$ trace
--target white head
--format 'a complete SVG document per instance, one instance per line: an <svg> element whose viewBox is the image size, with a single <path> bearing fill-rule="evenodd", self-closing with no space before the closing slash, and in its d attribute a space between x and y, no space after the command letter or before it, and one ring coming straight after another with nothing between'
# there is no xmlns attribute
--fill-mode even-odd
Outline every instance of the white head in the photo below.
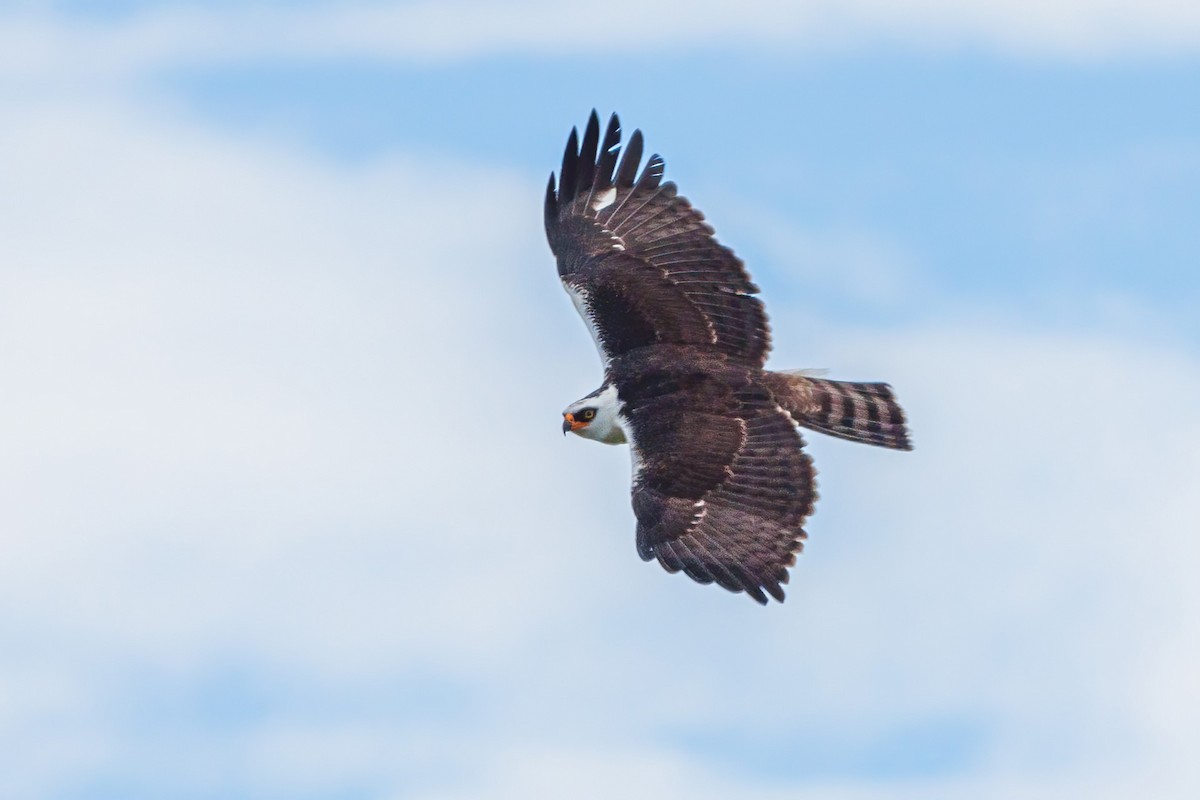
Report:
<svg viewBox="0 0 1200 800"><path fill-rule="evenodd" d="M627 441L619 415L621 406L615 385L608 385L573 403L564 410L563 433L572 432L582 437L608 444L621 444Z"/></svg>

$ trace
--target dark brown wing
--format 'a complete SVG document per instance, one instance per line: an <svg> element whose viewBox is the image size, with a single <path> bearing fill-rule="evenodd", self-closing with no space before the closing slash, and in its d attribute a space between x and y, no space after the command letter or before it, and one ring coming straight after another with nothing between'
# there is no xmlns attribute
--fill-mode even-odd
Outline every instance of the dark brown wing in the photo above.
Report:
<svg viewBox="0 0 1200 800"><path fill-rule="evenodd" d="M719 414L698 414L652 406L634 410L630 417L634 434L631 443L640 466L634 479L633 506L638 520L637 547L643 560L657 559L669 572L681 571L700 583L715 583L733 592L745 592L764 605L768 594L781 603L784 599L783 585L806 536L802 526L815 501L815 471L810 457L802 451L803 441L788 415L760 390L751 388L733 392L734 409L726 405Z"/></svg>
<svg viewBox="0 0 1200 800"><path fill-rule="evenodd" d="M593 111L581 143L574 129L567 143L556 191L554 174L550 177L545 204L545 223L549 244L556 257L561 279L588 325L606 362L633 348L658 343L705 346L761 367L770 348L769 329L762 303L740 259L714 239L712 229L671 182L663 182L664 161L653 154L638 175L644 141L640 131L634 131L622 156L619 120L614 113L601 140L598 116Z"/></svg>

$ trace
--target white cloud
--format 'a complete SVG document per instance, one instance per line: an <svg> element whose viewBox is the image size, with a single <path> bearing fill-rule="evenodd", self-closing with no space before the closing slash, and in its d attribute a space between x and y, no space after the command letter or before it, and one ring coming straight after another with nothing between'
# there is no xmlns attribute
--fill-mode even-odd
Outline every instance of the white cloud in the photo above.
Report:
<svg viewBox="0 0 1200 800"><path fill-rule="evenodd" d="M3 148L4 328L3 473L9 501L0 512L7 541L3 593L54 612L43 630L80 625L107 639L177 643L183 658L236 630L248 647L350 645L388 649L370 623L400 589L452 604L492 586L491 601L459 619L466 629L447 630L413 614L400 620L413 636L457 640L467 649L495 642L488 618L536 598L532 591L497 585L512 554L495 537L524 529L497 474L535 431L556 436L558 407L570 398L531 397L521 384L507 388L507 368L522 377L539 368L537 360L513 366L493 356L523 343L499 300L553 285L536 220L520 220L518 202L472 221L473 237L455 229L465 191L527 199L537 209L538 189L501 174L446 165L382 164L344 175L257 147L237 153L178 127L131 124L119 114L56 111L6 119ZM317 642L296 643L320 613L330 617ZM162 592L184 604L145 603ZM357 585L351 599L336 588L348 579ZM455 504L461 492L476 499L470 508ZM537 553L520 559L537 570ZM473 446L484 430L488 449Z"/></svg>
<svg viewBox="0 0 1200 800"><path fill-rule="evenodd" d="M504 4L459 0L455 2L277 4L210 8L192 4L151 10L105 21L28 10L10 12L0 33L0 75L60 74L91 80L149 65L273 58L372 58L387 61L441 61L509 53L556 55L583 53L616 55L716 47L774 49L781 53L842 51L882 45L937 51L975 49L1023 57L1076 58L1151 57L1194 52L1200 47L1200 6L1168 0L1067 0L1052 4L1013 0L977 0L967 3L927 0L901 4L880 0L812 1L764 0L733 5L715 0L649 3L617 0L599 9L590 4L533 0Z"/></svg>

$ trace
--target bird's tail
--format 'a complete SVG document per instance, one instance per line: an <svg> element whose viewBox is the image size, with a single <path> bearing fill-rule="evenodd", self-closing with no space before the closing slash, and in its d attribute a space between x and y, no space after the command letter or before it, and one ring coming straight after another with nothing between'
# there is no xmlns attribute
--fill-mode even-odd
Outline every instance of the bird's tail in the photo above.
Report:
<svg viewBox="0 0 1200 800"><path fill-rule="evenodd" d="M798 370L789 372L767 372L768 383L777 402L803 427L848 440L901 450L911 450L904 412L895 399L891 387L885 383L867 383L836 381L812 377L812 373Z"/></svg>

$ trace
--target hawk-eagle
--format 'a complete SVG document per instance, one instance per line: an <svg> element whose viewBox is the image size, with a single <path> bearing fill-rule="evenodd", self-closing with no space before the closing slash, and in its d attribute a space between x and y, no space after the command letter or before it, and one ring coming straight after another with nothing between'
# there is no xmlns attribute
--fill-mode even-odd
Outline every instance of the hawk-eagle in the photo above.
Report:
<svg viewBox="0 0 1200 800"><path fill-rule="evenodd" d="M887 384L823 380L801 371L764 370L770 339L766 313L741 260L716 240L701 214L663 178L664 160L653 154L639 172L643 151L643 134L635 129L622 153L620 123L614 113L601 139L599 119L593 110L582 138L572 129L557 180L552 172L545 199L545 227L563 284L595 340L605 368L602 386L563 411L563 431L610 444L630 443L633 462L632 504L637 520L637 550L644 560L656 559L669 572L681 571L702 584L715 583L766 604L768 595L782 603L789 572L806 536L802 526L816 498L813 466L797 427L894 449L911 450L903 413Z"/></svg>

